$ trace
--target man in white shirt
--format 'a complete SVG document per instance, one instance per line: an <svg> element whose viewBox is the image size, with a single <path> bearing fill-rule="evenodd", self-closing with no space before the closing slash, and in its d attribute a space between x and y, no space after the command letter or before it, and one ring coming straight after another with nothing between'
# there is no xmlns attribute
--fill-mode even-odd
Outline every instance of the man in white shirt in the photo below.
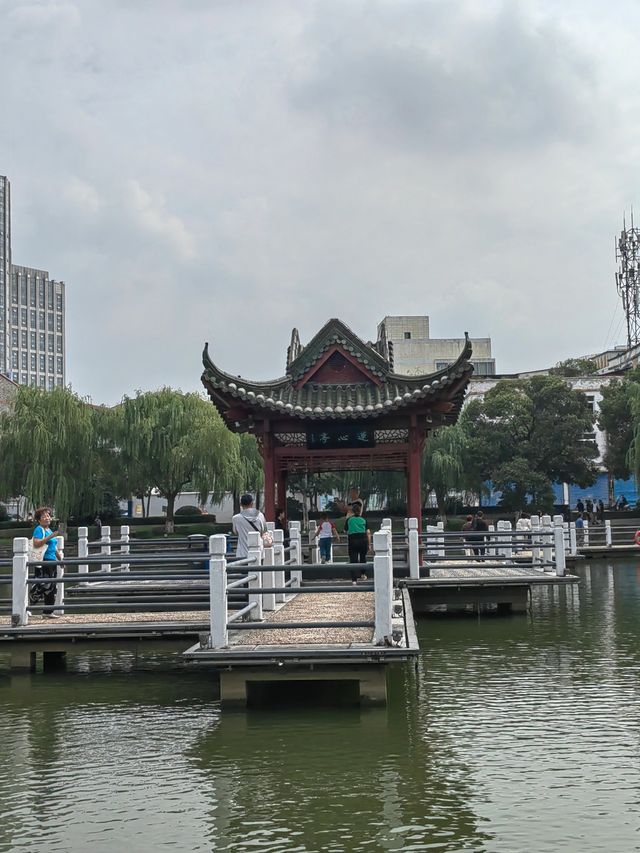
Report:
<svg viewBox="0 0 640 853"><path fill-rule="evenodd" d="M238 538L236 550L236 557L240 559L248 557L248 547L247 534L251 532L258 532L262 535L267 530L265 517L260 511L254 508L254 503L252 495L248 494L243 494L240 500L241 512L233 516L232 523L233 531L237 534Z"/></svg>

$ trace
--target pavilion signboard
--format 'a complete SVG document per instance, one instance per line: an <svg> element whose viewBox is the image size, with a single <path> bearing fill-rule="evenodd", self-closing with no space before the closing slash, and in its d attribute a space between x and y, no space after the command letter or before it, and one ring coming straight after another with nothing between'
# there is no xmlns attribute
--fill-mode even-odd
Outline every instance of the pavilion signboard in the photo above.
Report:
<svg viewBox="0 0 640 853"><path fill-rule="evenodd" d="M375 446L374 427L346 423L339 425L327 424L306 432L307 450L325 450L363 448L371 448Z"/></svg>

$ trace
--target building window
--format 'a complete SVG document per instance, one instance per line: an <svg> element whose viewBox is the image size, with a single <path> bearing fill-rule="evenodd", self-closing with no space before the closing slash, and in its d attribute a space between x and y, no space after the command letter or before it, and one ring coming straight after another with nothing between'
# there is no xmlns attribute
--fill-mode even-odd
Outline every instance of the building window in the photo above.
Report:
<svg viewBox="0 0 640 853"><path fill-rule="evenodd" d="M35 371L37 368L37 357L36 353L31 353L30 358L30 363L31 371Z"/></svg>
<svg viewBox="0 0 640 853"><path fill-rule="evenodd" d="M28 353L26 352L22 352L21 355L21 367L23 370L27 370L28 366Z"/></svg>
<svg viewBox="0 0 640 853"><path fill-rule="evenodd" d="M45 388L46 386L46 377L41 375L39 385L40 383L40 387Z"/></svg>
<svg viewBox="0 0 640 853"><path fill-rule="evenodd" d="M33 332L30 332L30 347L35 350L37 345L37 336L35 331L31 331Z"/></svg>
<svg viewBox="0 0 640 853"><path fill-rule="evenodd" d="M21 304L26 306L28 302L28 291L26 278L22 277L20 283L20 300Z"/></svg>
<svg viewBox="0 0 640 853"><path fill-rule="evenodd" d="M63 329L63 326L62 315L56 315L56 332L61 333Z"/></svg>
<svg viewBox="0 0 640 853"><path fill-rule="evenodd" d="M63 359L60 355L57 358L57 373L59 374L63 374L64 370L64 364Z"/></svg>
<svg viewBox="0 0 640 853"><path fill-rule="evenodd" d="M46 336L44 333L40 333L39 336L39 349L41 350L45 350L46 346Z"/></svg>
<svg viewBox="0 0 640 853"><path fill-rule="evenodd" d="M28 333L26 329L21 330L21 344L22 348L26 350L28 347Z"/></svg>
<svg viewBox="0 0 640 853"><path fill-rule="evenodd" d="M54 377L49 377L48 380L48 388L49 390L53 390L54 386Z"/></svg>
<svg viewBox="0 0 640 853"><path fill-rule="evenodd" d="M54 314L50 312L47 316L47 321L48 329L49 333L54 331Z"/></svg>
<svg viewBox="0 0 640 853"><path fill-rule="evenodd" d="M43 372L46 370L46 355L42 354L40 354L39 359L39 363L40 371Z"/></svg>
<svg viewBox="0 0 640 853"><path fill-rule="evenodd" d="M53 281L48 281L48 304L50 308L53 308L54 300L54 285Z"/></svg>
<svg viewBox="0 0 640 853"><path fill-rule="evenodd" d="M46 328L46 316L44 311L39 312L39 326L40 330L45 330Z"/></svg>
<svg viewBox="0 0 640 853"><path fill-rule="evenodd" d="M56 383L58 387L62 387L63 385L63 380L62 376L58 376L56 380Z"/></svg>
<svg viewBox="0 0 640 853"><path fill-rule="evenodd" d="M18 283L16 278L13 278L11 284L11 298L12 302L17 303L18 301Z"/></svg>
<svg viewBox="0 0 640 853"><path fill-rule="evenodd" d="M19 365L19 363L18 352L14 350L12 353L11 362L13 370L14 369L18 369Z"/></svg>
<svg viewBox="0 0 640 853"><path fill-rule="evenodd" d="M17 347L18 345L18 333L17 329L13 329L11 333L11 342L13 347Z"/></svg>
<svg viewBox="0 0 640 853"><path fill-rule="evenodd" d="M63 340L61 336L57 336L57 342L56 340L57 345L56 350L59 354L63 352Z"/></svg>
<svg viewBox="0 0 640 853"><path fill-rule="evenodd" d="M63 304L62 295L63 294L60 293L56 294L56 308L58 311L62 311Z"/></svg>
<svg viewBox="0 0 640 853"><path fill-rule="evenodd" d="M32 328L36 328L37 322L37 314L35 310L31 310L30 313L30 325Z"/></svg>
<svg viewBox="0 0 640 853"><path fill-rule="evenodd" d="M29 303L32 308L36 308L36 289L35 282L32 282L29 289L29 293L30 297L29 299Z"/></svg>
<svg viewBox="0 0 640 853"><path fill-rule="evenodd" d="M48 339L48 347L47 347L49 352L52 353L54 352L55 343L54 338L53 336L49 336Z"/></svg>
<svg viewBox="0 0 640 853"><path fill-rule="evenodd" d="M407 340L411 339L411 332L404 331L404 339Z"/></svg>
<svg viewBox="0 0 640 853"><path fill-rule="evenodd" d="M39 307L44 309L45 305L45 284L44 280L40 280L39 285Z"/></svg>
<svg viewBox="0 0 640 853"><path fill-rule="evenodd" d="M26 373L22 373L21 376L21 384L26 385L28 382L28 374Z"/></svg>
<svg viewBox="0 0 640 853"><path fill-rule="evenodd" d="M21 308L20 314L21 318L21 324L26 327L28 324L28 313L27 308Z"/></svg>
<svg viewBox="0 0 640 853"><path fill-rule="evenodd" d="M55 371L54 356L49 356L48 359L48 370L50 373L54 373Z"/></svg>
<svg viewBox="0 0 640 853"><path fill-rule="evenodd" d="M19 308L15 307L11 309L11 319L12 325L18 325L18 309Z"/></svg>

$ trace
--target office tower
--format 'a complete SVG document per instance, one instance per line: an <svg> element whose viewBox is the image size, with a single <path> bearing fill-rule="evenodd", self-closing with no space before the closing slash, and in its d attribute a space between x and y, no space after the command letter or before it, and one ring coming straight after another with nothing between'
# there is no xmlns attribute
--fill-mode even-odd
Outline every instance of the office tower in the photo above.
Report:
<svg viewBox="0 0 640 853"><path fill-rule="evenodd" d="M0 295L0 371L19 384L30 384L49 389L65 385L65 284L49 278L48 271L12 264L11 238L10 184L6 177L0 177Z"/></svg>

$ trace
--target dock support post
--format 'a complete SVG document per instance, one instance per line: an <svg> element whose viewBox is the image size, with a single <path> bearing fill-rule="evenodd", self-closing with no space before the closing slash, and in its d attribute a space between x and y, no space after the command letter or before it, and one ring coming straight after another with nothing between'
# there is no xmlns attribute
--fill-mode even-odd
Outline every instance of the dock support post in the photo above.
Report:
<svg viewBox="0 0 640 853"><path fill-rule="evenodd" d="M88 557L88 527L78 527L78 558L84 558ZM80 564L78 567L78 574L88 574L89 570L88 564Z"/></svg>
<svg viewBox="0 0 640 853"><path fill-rule="evenodd" d="M611 520L606 518L605 523L605 527L606 547L612 547L612 539Z"/></svg>
<svg viewBox="0 0 640 853"><path fill-rule="evenodd" d="M129 543L130 539L130 527L126 525L120 527L120 537L121 543L120 550L122 554L128 555L130 551L130 547ZM124 562L121 566L121 570L126 572L130 571L130 565Z"/></svg>
<svg viewBox="0 0 640 853"><path fill-rule="evenodd" d="M290 535L290 557L293 561L293 565L302 565L301 529L299 521L292 521L289 523ZM292 582L292 586L300 587L303 573L299 570L292 570L290 574Z"/></svg>
<svg viewBox="0 0 640 853"><path fill-rule="evenodd" d="M420 575L419 554L419 543L418 518L410 518L406 520L407 526L408 551L409 563L409 574L412 579L419 579Z"/></svg>
<svg viewBox="0 0 640 853"><path fill-rule="evenodd" d="M276 609L276 593L263 593L262 598L262 605L264 610L272 611ZM269 547L265 547L263 557L263 565L271 567L275 565L275 544ZM262 586L270 588L275 588L275 572L273 569L262 573Z"/></svg>
<svg viewBox="0 0 640 853"><path fill-rule="evenodd" d="M111 531L110 526L103 526L101 528L101 536L100 540L101 544L101 554L107 555L111 556ZM111 572L112 567L110 562L107 564L101 564L101 572Z"/></svg>
<svg viewBox="0 0 640 853"><path fill-rule="evenodd" d="M17 537L13 541L12 586L12 627L21 627L28 624L27 608L28 598L28 539L24 537Z"/></svg>
<svg viewBox="0 0 640 853"><path fill-rule="evenodd" d="M284 531L280 529L273 531L274 545L273 544L274 558L274 565L277 567L282 567L284 563ZM274 574L274 585L284 590L275 594L275 600L277 604L285 602L286 598L286 593L284 592L285 574L283 568L277 568Z"/></svg>
<svg viewBox="0 0 640 853"><path fill-rule="evenodd" d="M249 617L253 620L259 621L263 620L262 603L262 593L252 591L262 586L262 576L260 571L255 572L256 567L261 567L264 550L262 545L260 532L256 531L251 531L247 533L247 549L249 558L254 560L247 568L250 577L254 573L254 578L249 580L248 585L248 603L254 605Z"/></svg>
<svg viewBox="0 0 640 853"><path fill-rule="evenodd" d="M56 588L54 604L55 609L54 612L64 616L64 609L63 609L65 594L65 583L57 583ZM57 540L57 549L60 553L62 559L64 556L64 537L58 535ZM56 568L56 578L64 578L64 566L58 565Z"/></svg>
<svg viewBox="0 0 640 853"><path fill-rule="evenodd" d="M221 648L228 646L227 611L227 588L226 551L226 536L222 534L209 536L209 572L210 594L210 636L209 645L213 648Z"/></svg>
<svg viewBox="0 0 640 853"><path fill-rule="evenodd" d="M386 528L373 534L374 556L374 584L375 618L374 643L378 645L391 644L392 640L393 573L391 538L391 530Z"/></svg>
<svg viewBox="0 0 640 853"><path fill-rule="evenodd" d="M556 576L564 576L566 571L566 560L564 546L564 533L562 516L554 516L554 543Z"/></svg>

